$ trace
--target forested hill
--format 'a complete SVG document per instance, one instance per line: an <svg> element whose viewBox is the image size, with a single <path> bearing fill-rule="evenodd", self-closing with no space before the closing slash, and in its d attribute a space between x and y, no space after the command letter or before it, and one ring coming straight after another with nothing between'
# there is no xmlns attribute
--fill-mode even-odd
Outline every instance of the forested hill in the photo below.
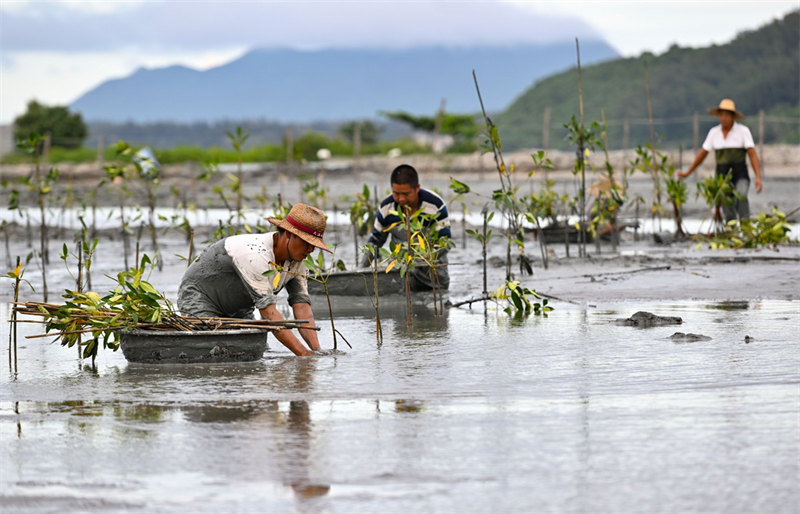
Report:
<svg viewBox="0 0 800 514"><path fill-rule="evenodd" d="M609 145L615 149L623 145L624 118L628 117L630 129L629 148L649 141L648 114L645 87L645 63L648 71L656 133L662 145L692 147L694 136L693 113L699 113L700 142L716 120L705 112L725 97L734 99L738 109L748 117L745 121L757 138L758 111L765 110L765 142L800 143L800 11L792 11L783 18L755 30L742 33L727 44L694 49L675 46L659 56L647 53L635 58L619 59L582 67L582 77L585 119L587 124L601 119L601 107L605 112L609 128ZM573 69L541 80L521 95L504 111L494 117L505 149L542 147L543 143L543 124L546 108L550 106L549 148L566 147L564 124L578 114L577 72Z"/></svg>

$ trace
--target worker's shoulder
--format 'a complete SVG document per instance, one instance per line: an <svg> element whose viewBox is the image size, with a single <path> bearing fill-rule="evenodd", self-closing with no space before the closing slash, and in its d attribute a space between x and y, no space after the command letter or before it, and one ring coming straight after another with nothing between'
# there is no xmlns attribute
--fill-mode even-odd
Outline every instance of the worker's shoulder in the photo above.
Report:
<svg viewBox="0 0 800 514"><path fill-rule="evenodd" d="M421 203L428 203L433 205L438 208L446 204L444 200L441 196L434 192L424 188L420 188L419 195L419 199Z"/></svg>
<svg viewBox="0 0 800 514"><path fill-rule="evenodd" d="M739 122L735 122L734 121L733 130L738 131L744 133L750 134L751 132L748 126L745 125Z"/></svg>

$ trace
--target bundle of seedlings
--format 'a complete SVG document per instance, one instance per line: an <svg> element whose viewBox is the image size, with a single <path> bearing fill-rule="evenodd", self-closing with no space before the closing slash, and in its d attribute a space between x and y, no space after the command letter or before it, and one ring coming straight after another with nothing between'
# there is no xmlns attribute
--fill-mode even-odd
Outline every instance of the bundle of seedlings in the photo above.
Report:
<svg viewBox="0 0 800 514"><path fill-rule="evenodd" d="M31 338L46 337L55 334L63 346L84 345L82 356L95 358L101 343L103 348L118 349L120 332L132 330L173 331L204 331L246 329L258 329L269 331L303 327L307 320L258 320L214 317L204 318L178 315L170 302L149 283L142 278L149 258L144 255L140 266L118 274L116 278L117 285L114 290L102 297L96 292L65 291L63 296L66 301L63 305L35 302L14 302L13 313L34 316L41 318L26 321L45 324L45 334L27 336ZM17 324L23 320L16 319Z"/></svg>

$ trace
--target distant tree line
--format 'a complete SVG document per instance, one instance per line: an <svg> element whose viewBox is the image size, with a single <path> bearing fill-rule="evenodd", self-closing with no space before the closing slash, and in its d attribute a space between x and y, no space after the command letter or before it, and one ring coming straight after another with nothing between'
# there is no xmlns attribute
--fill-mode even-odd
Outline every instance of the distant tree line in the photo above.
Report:
<svg viewBox="0 0 800 514"><path fill-rule="evenodd" d="M648 112L645 90L645 65L648 72L653 115L659 122L656 132L663 145L690 147L694 143L692 116L697 112L703 124L701 138L714 119L705 112L724 98L734 98L738 109L747 115L746 123L755 132L759 110L765 113L764 141L768 143L800 143L799 122L800 116L800 11L795 11L757 30L741 33L728 44L697 49L684 48L674 45L662 55L647 53L635 58L617 59L582 68L582 86L586 121L600 121L602 108L609 123L610 146L620 148L626 140L629 147L649 142ZM511 149L541 146L549 115L549 148L567 148L565 123L578 113L577 74L575 68L539 81L495 118L505 146ZM627 118L629 133L624 133Z"/></svg>

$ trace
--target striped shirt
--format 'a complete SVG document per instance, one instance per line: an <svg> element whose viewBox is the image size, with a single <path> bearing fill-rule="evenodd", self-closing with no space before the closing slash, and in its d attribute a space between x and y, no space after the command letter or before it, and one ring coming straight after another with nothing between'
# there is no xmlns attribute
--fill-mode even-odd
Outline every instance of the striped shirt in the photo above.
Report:
<svg viewBox="0 0 800 514"><path fill-rule="evenodd" d="M402 223L396 226L387 232L386 229L393 224L401 221L399 216L391 211L398 211L399 207L390 194L381 203L376 215L372 233L367 243L377 248L382 247L391 233L393 243L400 243L406 240L405 228ZM443 199L437 194L420 187L419 195L420 210L425 214L437 216L434 229L438 229L439 238L451 236L447 207ZM431 221L426 221L426 225L430 225Z"/></svg>

